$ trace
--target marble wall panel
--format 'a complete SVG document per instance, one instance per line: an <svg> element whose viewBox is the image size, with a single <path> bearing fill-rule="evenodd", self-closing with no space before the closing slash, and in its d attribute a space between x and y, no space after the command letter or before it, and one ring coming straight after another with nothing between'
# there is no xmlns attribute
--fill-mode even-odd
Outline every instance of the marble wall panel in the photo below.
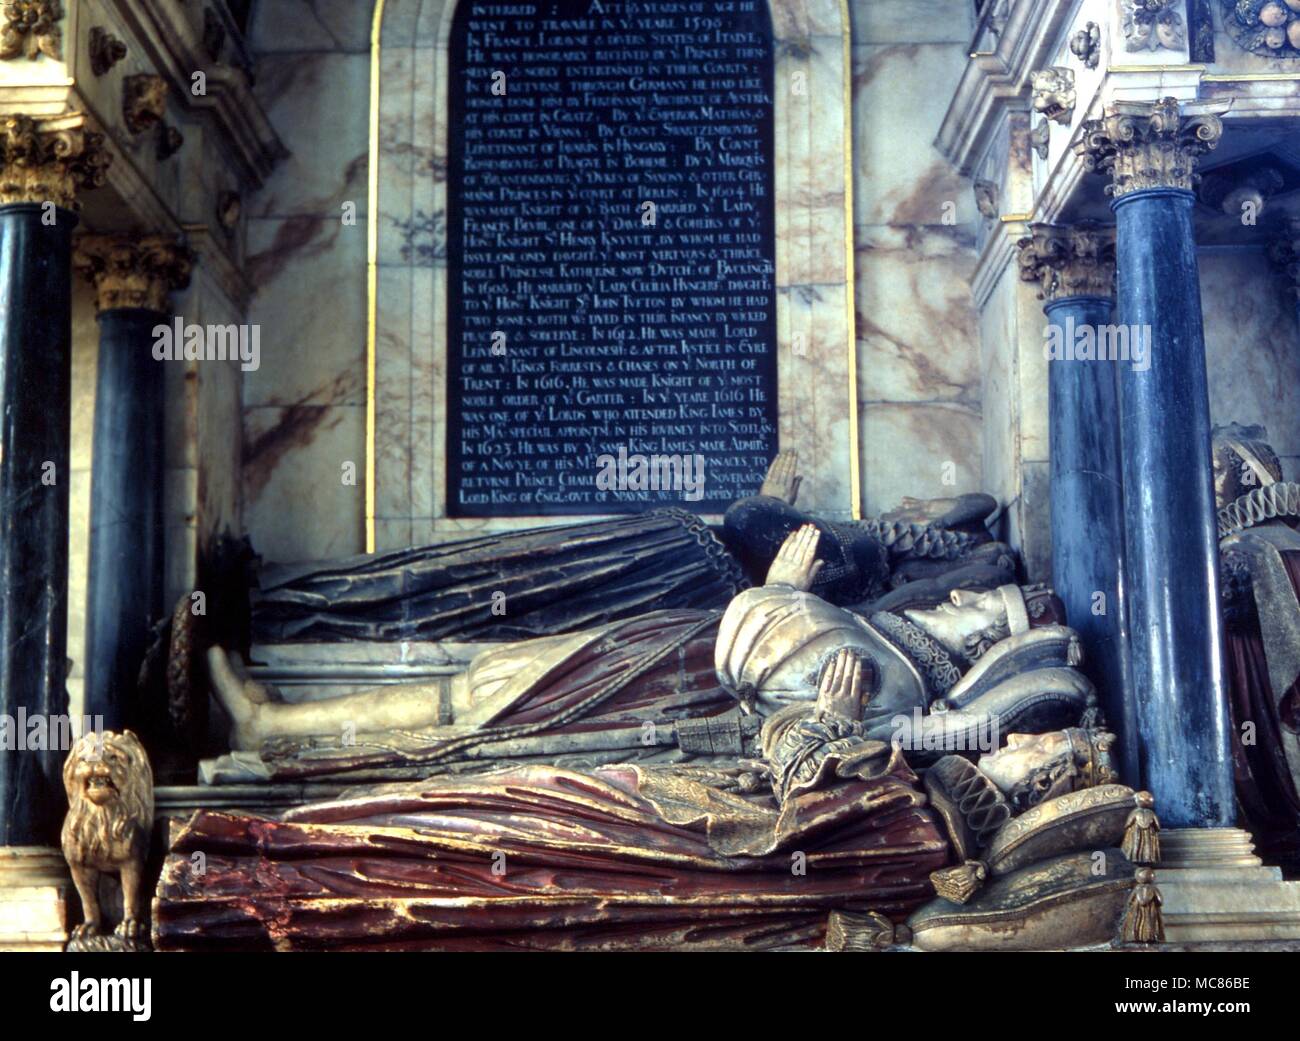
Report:
<svg viewBox="0 0 1300 1041"><path fill-rule="evenodd" d="M364 225L346 226L336 215L250 220L248 274L256 289L249 311L250 321L261 327L261 367L245 374L245 405L250 407L303 404L359 405L365 403L366 311L366 241Z"/></svg>
<svg viewBox="0 0 1300 1041"><path fill-rule="evenodd" d="M925 226L879 226L859 228L855 258L859 387L866 400L918 401L949 400L978 404L981 376L977 312L970 297L969 276L973 260L969 227Z"/></svg>
<svg viewBox="0 0 1300 1041"><path fill-rule="evenodd" d="M862 405L860 434L864 473L864 491L867 516L896 508L907 495L926 498L949 496L980 490L984 484L980 446L981 414L970 407L956 403L929 403L879 402Z"/></svg>
<svg viewBox="0 0 1300 1041"><path fill-rule="evenodd" d="M854 204L856 225L927 225L944 223L946 212L952 212L957 225L974 220L975 211L971 187L932 145L964 65L964 48L954 44L913 44L855 45L853 53L855 172Z"/></svg>
<svg viewBox="0 0 1300 1041"><path fill-rule="evenodd" d="M894 508L904 496L944 496L980 488L984 481L982 443L984 382L981 368L979 315L971 297L970 278L975 262L975 208L969 181L960 177L932 145L964 64L969 28L969 6L953 2L925 6L861 2L850 4L854 33L852 50L855 280L855 329L860 420L860 469L867 514Z"/></svg>
<svg viewBox="0 0 1300 1041"><path fill-rule="evenodd" d="M1300 455L1300 330L1297 326L1294 300L1261 249L1202 250L1198 256L1212 422L1221 423L1263 424L1275 449L1284 456Z"/></svg>
<svg viewBox="0 0 1300 1041"><path fill-rule="evenodd" d="M255 93L291 154L276 165L264 186L249 199L249 216L280 217L302 214L340 214L343 202L355 202L359 216L366 212L369 126L369 56L365 53L299 53L273 55L258 61Z"/></svg>
<svg viewBox="0 0 1300 1041"><path fill-rule="evenodd" d="M1016 324L1018 280L1015 270L1007 268L986 303L980 317L983 423L981 446L985 478L983 490L994 496L1005 509L1017 500L1020 490L1019 471L1018 403L1015 397L1016 362Z"/></svg>
<svg viewBox="0 0 1300 1041"><path fill-rule="evenodd" d="M266 559L280 561L313 560L357 553L362 542L364 519L364 407L345 405L302 405L283 407L256 407L246 409L243 435L244 513L256 550ZM356 483L344 484L344 464L353 463Z"/></svg>
<svg viewBox="0 0 1300 1041"><path fill-rule="evenodd" d="M973 5L965 2L947 2L919 4L912 0L853 0L849 5L853 39L855 43L887 44L902 43L951 43L967 45L973 34Z"/></svg>

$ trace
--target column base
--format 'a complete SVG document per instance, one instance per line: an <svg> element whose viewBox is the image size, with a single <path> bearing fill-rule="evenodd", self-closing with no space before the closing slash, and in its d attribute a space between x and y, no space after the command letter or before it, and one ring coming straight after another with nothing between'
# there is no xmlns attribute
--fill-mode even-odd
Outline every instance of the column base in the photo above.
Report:
<svg viewBox="0 0 1300 1041"><path fill-rule="evenodd" d="M1284 882L1279 868L1265 866L1254 853L1250 833L1236 828L1170 829L1161 831L1161 860L1155 876L1163 899L1162 909L1166 943L1237 940L1300 940L1300 882Z"/></svg>
<svg viewBox="0 0 1300 1041"><path fill-rule="evenodd" d="M69 917L73 887L68 869L61 852L53 847L25 846L21 847L0 847L0 952L31 951L62 952L69 938Z"/></svg>

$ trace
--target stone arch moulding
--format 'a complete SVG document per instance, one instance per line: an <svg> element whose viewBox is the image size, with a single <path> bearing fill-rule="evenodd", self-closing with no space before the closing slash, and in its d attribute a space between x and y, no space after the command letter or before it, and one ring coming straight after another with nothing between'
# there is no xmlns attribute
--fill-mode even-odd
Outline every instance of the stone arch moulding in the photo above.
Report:
<svg viewBox="0 0 1300 1041"><path fill-rule="evenodd" d="M446 517L444 475L439 471L446 435L447 266L446 191L448 136L448 44L456 0L376 0L372 52L370 236L367 461L367 550L382 551L479 532L581 520L576 517L463 519ZM779 437L781 447L798 449L805 479L799 505L840 520L858 516L860 504L853 323L851 112L851 72L847 0L770 0L775 42L774 113Z"/></svg>

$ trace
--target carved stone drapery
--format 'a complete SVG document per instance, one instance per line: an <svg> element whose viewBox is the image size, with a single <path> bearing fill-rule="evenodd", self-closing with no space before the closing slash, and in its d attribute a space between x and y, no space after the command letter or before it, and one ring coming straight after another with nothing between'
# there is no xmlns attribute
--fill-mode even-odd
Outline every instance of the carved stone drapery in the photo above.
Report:
<svg viewBox="0 0 1300 1041"><path fill-rule="evenodd" d="M158 124L165 114L168 90L166 80L160 75L146 73L129 76L124 80L123 113L126 127L133 134L138 134Z"/></svg>
<svg viewBox="0 0 1300 1041"><path fill-rule="evenodd" d="M159 235L143 236L88 234L77 239L74 246L73 263L75 270L95 287L97 312L120 308L142 308L163 312L168 309L167 293L188 286L192 265L192 256L189 250L170 237Z"/></svg>
<svg viewBox="0 0 1300 1041"><path fill-rule="evenodd" d="M4 25L0 32L0 59L9 60L22 54L33 61L42 53L58 62L62 60L62 30L58 24L64 15L61 0L5 0L0 10Z"/></svg>
<svg viewBox="0 0 1300 1041"><path fill-rule="evenodd" d="M0 204L50 202L67 209L77 209L77 191L103 185L111 157L103 147L103 135L85 129L79 116L41 120L24 115L6 117L0 127Z"/></svg>
<svg viewBox="0 0 1300 1041"><path fill-rule="evenodd" d="M1058 226L1042 223L1031 224L1031 235L1018 241L1018 262L1021 280L1040 284L1039 298L1050 301L1078 296L1113 297L1115 270L1115 228L1088 221L1069 226Z"/></svg>
<svg viewBox="0 0 1300 1041"><path fill-rule="evenodd" d="M1192 190L1197 183L1196 161L1217 146L1223 132L1222 121L1214 114L1183 114L1175 98L1167 97L1154 103L1117 103L1101 119L1085 121L1081 140L1073 147L1089 171L1111 175L1112 181L1106 193L1117 197L1139 190L1164 187Z"/></svg>

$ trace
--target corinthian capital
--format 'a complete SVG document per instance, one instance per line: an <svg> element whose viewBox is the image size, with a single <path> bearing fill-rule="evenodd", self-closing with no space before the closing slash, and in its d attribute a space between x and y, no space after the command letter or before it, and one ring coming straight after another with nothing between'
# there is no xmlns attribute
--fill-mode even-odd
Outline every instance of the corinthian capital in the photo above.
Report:
<svg viewBox="0 0 1300 1041"><path fill-rule="evenodd" d="M1116 197L1140 190L1163 187L1193 189L1196 182L1195 166L1198 159L1216 146L1222 134L1222 123L1217 115L1205 113L1190 114L1182 112L1176 99L1168 97L1153 103L1116 103L1101 119L1084 122L1082 138L1074 147L1089 171L1112 175L1112 181L1106 192Z"/></svg>
<svg viewBox="0 0 1300 1041"><path fill-rule="evenodd" d="M1039 222L1030 226L1031 235L1018 241L1018 262L1021 280L1040 284L1039 298L1050 301L1078 296L1114 297L1115 233L1113 226L1086 221L1070 226L1056 226Z"/></svg>
<svg viewBox="0 0 1300 1041"><path fill-rule="evenodd" d="M102 186L111 158L103 147L103 135L85 129L78 115L39 120L23 114L4 117L0 127L0 204L50 202L67 209L76 209L78 191Z"/></svg>
<svg viewBox="0 0 1300 1041"><path fill-rule="evenodd" d="M192 265L192 255L188 249L165 235L137 236L89 234L77 238L73 255L73 267L95 287L97 312L120 308L144 308L164 313L168 308L168 292L188 286Z"/></svg>

